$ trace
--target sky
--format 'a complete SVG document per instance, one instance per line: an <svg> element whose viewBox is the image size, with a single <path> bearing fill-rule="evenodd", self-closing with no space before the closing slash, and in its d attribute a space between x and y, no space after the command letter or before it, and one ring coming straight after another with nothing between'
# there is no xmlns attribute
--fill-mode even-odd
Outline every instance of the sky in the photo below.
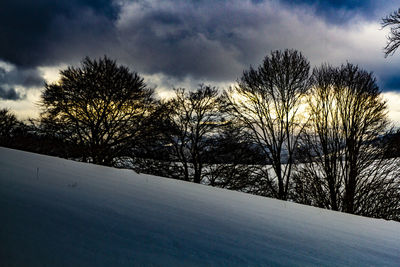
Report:
<svg viewBox="0 0 400 267"><path fill-rule="evenodd" d="M28 0L1 0L0 5L0 107L8 107L20 118L35 117L39 112L38 101L45 82L51 83L58 79L58 71L70 65L78 66L84 57L98 58L106 55L143 76L148 85L155 88L159 96L164 97L176 86L195 90L200 83L210 84L224 89L235 82L249 66L258 66L271 51L286 48L300 50L310 61L312 66L328 63L335 65L351 62L374 74L388 104L390 118L400 123L400 51L385 59L383 49L389 29L381 29L381 18L400 8L398 1L355 0L351 1L306 0L302 1L278 0L185 0Z"/></svg>

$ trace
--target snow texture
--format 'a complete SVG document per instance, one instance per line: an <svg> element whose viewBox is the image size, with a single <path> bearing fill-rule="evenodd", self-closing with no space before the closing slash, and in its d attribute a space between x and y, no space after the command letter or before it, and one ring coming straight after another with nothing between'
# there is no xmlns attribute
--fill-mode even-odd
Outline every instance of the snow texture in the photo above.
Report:
<svg viewBox="0 0 400 267"><path fill-rule="evenodd" d="M169 179L136 173L132 171L104 167L8 149L0 148L0 266L161 266L196 266L203 265L226 266L248 265L301 266L307 265L328 266L400 266L400 223L361 217L317 208Z"/></svg>

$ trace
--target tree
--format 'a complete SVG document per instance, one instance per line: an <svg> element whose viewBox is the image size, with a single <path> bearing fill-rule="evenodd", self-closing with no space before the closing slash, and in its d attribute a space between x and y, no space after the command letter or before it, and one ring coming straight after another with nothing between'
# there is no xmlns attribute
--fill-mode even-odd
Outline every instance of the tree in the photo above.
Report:
<svg viewBox="0 0 400 267"><path fill-rule="evenodd" d="M250 193L258 193L258 174L259 170L258 165L265 164L265 158L259 149L250 142L251 138L248 137L248 133L234 121L231 120L222 125L219 128L216 135L212 140L211 150L209 151L208 162L205 174L207 184L213 186Z"/></svg>
<svg viewBox="0 0 400 267"><path fill-rule="evenodd" d="M312 84L308 100L308 110L310 117L307 129L303 134L301 141L301 155L307 160L298 169L297 173L294 177L296 195L295 200L302 203L335 210L339 210L339 194L342 189L338 166L340 163L343 141L340 135L339 111L336 105L336 91L334 90L335 70L329 66L325 65L318 69L314 69L311 78ZM311 199L307 197L310 194L319 196ZM323 169L323 177L321 177L321 169Z"/></svg>
<svg viewBox="0 0 400 267"><path fill-rule="evenodd" d="M383 18L382 19L382 27L384 28L389 26L390 28L390 33L387 37L387 44L384 48L385 58L386 56L394 54L397 49L400 45L400 9L398 9L398 10L394 12Z"/></svg>
<svg viewBox="0 0 400 267"><path fill-rule="evenodd" d="M162 128L160 129L163 136L167 143L172 146L171 162L179 162L181 171L180 176L185 180L200 183L203 176L204 161L210 144L210 139L221 122L219 99L219 94L217 88L209 86L201 85L195 92L187 92L184 88L175 89L175 96L171 99L163 103L161 107L163 115L161 121Z"/></svg>
<svg viewBox="0 0 400 267"><path fill-rule="evenodd" d="M294 180L294 200L301 203L360 215L384 218L393 218L400 215L399 204L400 189L398 179L398 164L396 159L390 159L386 158L387 146L381 137L386 135L389 124L386 114L387 110L386 103L382 100L380 91L372 74L365 71L349 63L338 68L324 65L319 68L314 69L311 80L312 84L308 101L308 110L310 117L307 129L302 137L302 156L307 159L305 163L299 165Z"/></svg>
<svg viewBox="0 0 400 267"><path fill-rule="evenodd" d="M250 70L244 72L242 78L238 81L238 85L226 92L225 96L230 106L229 113L238 119L251 134L253 142L258 145L267 159L272 165L274 175L271 175L269 169L264 172L266 187L270 191L269 195L281 199L287 199L294 160L294 152L297 146L299 134L303 127L302 119L299 110L302 99L308 88L309 62L300 52L293 50L273 51L270 55L266 56L261 66L257 69L250 68Z"/></svg>
<svg viewBox="0 0 400 267"><path fill-rule="evenodd" d="M15 115L11 113L8 109L0 109L0 145L9 145L10 142L15 130L19 125L20 123L17 119Z"/></svg>
<svg viewBox="0 0 400 267"><path fill-rule="evenodd" d="M387 154L387 157L400 157L400 129L398 129L395 131L390 135L386 136L386 141L388 142L389 150Z"/></svg>
<svg viewBox="0 0 400 267"><path fill-rule="evenodd" d="M153 91L147 87L142 78L135 72L130 72L127 67L119 66L111 59L105 57L98 60L92 60L86 57L82 62L81 67L69 67L64 70L60 71L61 77L58 82L51 84L46 84L41 99L43 110L40 121L56 134L87 148L87 151L83 151L83 158L89 157L94 164L112 165L114 159L124 154L142 131L142 125L151 106Z"/></svg>

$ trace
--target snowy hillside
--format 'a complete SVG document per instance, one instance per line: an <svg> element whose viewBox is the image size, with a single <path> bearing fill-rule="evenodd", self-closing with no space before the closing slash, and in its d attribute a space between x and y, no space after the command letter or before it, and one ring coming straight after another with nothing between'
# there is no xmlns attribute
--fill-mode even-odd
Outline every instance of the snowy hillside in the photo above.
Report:
<svg viewBox="0 0 400 267"><path fill-rule="evenodd" d="M104 266L161 265L165 266L194 265L303 265L400 266L400 223L359 217L276 200L146 175L139 175L129 170L120 170L8 149L0 148L0 266Z"/></svg>

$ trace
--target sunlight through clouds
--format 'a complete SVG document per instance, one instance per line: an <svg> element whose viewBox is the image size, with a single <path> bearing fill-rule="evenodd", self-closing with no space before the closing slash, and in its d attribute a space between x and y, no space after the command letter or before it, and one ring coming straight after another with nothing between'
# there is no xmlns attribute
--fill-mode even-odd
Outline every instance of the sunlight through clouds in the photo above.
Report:
<svg viewBox="0 0 400 267"><path fill-rule="evenodd" d="M400 100L400 92L396 92L392 91L393 92L385 92L383 93L383 97L387 102L388 109L389 111L388 113L389 119L393 121L395 125L399 127L400 125L400 104L399 106Z"/></svg>

